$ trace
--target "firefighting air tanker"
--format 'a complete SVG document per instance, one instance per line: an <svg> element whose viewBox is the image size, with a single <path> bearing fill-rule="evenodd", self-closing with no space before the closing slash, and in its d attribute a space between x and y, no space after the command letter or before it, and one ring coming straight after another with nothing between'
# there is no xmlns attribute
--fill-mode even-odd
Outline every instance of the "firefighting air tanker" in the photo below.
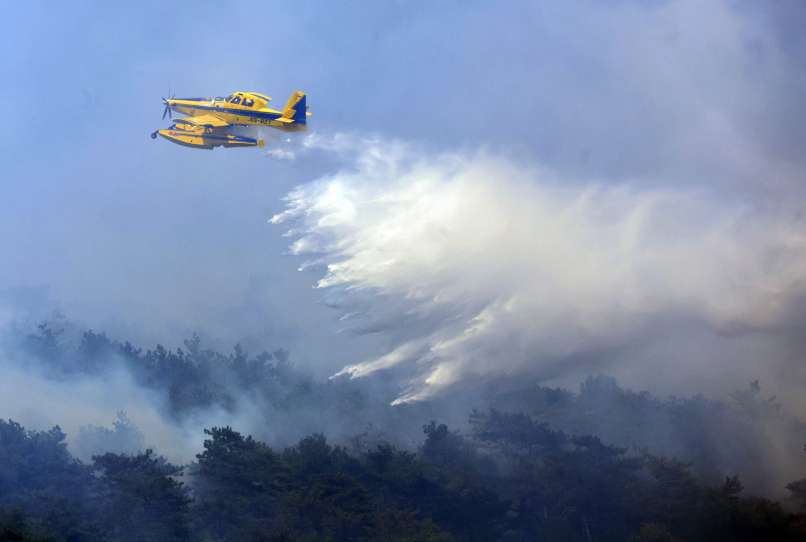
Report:
<svg viewBox="0 0 806 542"><path fill-rule="evenodd" d="M264 140L239 134L237 128L245 126L264 126L286 131L300 131L306 128L307 117L311 114L307 111L305 92L296 91L291 96L282 110L275 110L268 107L271 97L255 92L234 92L229 97L201 98L162 98L165 105L162 119L167 115L171 118L174 111L188 116L175 119L170 127L153 132L151 136L154 140L158 135L174 143L194 148L211 149L218 146L231 147L264 147Z"/></svg>

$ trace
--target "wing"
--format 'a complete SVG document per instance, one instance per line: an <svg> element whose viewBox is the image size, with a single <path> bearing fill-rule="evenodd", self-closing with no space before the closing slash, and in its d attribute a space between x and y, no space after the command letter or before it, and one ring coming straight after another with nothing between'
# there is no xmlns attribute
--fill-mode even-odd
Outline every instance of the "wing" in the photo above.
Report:
<svg viewBox="0 0 806 542"><path fill-rule="evenodd" d="M213 115L208 114L206 115L201 115L176 119L176 123L181 123L190 124L196 126L200 126L218 128L226 127L231 125L225 121Z"/></svg>

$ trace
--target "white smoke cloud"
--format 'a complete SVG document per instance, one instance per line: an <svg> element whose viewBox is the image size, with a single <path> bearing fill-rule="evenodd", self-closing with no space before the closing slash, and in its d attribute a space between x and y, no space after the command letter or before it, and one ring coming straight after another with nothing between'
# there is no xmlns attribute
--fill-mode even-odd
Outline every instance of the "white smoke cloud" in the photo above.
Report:
<svg viewBox="0 0 806 542"><path fill-rule="evenodd" d="M637 183L607 184L564 178L533 164L524 164L486 152L431 153L405 143L340 135L330 138L307 138L306 146L338 152L350 159L348 168L297 188L287 196L287 209L271 221L290 225L291 253L308 258L303 266L325 266L317 287L326 289L356 329L385 331L396 345L382 356L346 367L337 374L359 377L396 366L417 368L409 389L398 401L420 400L466 377L540 370L578 356L619 348L641 338L652 324L680 318L721 334L772 330L792 315L794 299L806 291L806 225L800 213L775 194L763 207L741 198L702 190L639 188Z"/></svg>
<svg viewBox="0 0 806 542"><path fill-rule="evenodd" d="M276 159L288 161L292 161L296 159L296 154L292 151L286 149L280 148L275 148L269 150L265 152L265 156Z"/></svg>

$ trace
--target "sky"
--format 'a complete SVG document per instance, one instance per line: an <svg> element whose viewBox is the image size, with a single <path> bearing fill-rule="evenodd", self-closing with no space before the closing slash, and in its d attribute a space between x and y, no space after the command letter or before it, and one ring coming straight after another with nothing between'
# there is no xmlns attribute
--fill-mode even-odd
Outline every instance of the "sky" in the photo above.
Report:
<svg viewBox="0 0 806 542"><path fill-rule="evenodd" d="M411 381L408 397L418 397L442 365L433 350L474 327L467 323L522 290L486 281L489 273L502 273L530 291L556 256L514 257L541 253L525 241L539 224L530 222L537 208L564 242L562 221L595 186L592 207L576 214L564 256L580 255L592 270L582 283L569 282L553 292L551 307L604 307L608 310L543 311L542 297L526 297L526 311L510 313L512 319L551 317L547 328L500 324L492 338L451 356L517 359L500 370L518 371L537 362L544 374L562 379L567 361L619 352L605 367L636 367L632 359L650 356L663 362L621 374L646 387L660 374L677 384L741 380L759 373L775 382L802 381L799 337L804 329L804 178L806 9L800 1L545 1L541 2L148 3L16 3L5 7L10 26L2 37L0 112L7 128L0 134L4 173L0 179L0 295L6 318L30 321L57 308L78 323L139 344L177 346L194 331L213 345L227 348L239 341L251 349L285 347L296 362L324 376L381 359L413 341L430 355L403 355L426 369ZM273 96L276 107L296 88L308 92L311 130L287 145L296 157L287 161L253 149L192 151L147 136L163 125L161 96L225 95L236 90L253 90ZM386 217L410 222L421 237L390 238L416 256L430 246L443 260L420 260L395 286L360 267L333 292L317 286L334 263L361 264L364 235L386 225L361 204L369 198L387 199ZM545 333L585 317L637 319L609 294L635 282L652 326L629 324L546 349ZM632 253L645 276L596 272L621 260L602 246L630 229L625 219L664 194L670 210L651 216L647 247ZM297 233L269 220L295 205L316 215L321 195L341 182L359 219L343 230L306 222ZM429 245L431 217L455 216L410 206L459 187L452 203L468 211L445 225L452 233ZM323 240L341 248L317 247L318 263L300 271L312 253L294 244L301 238ZM748 289L724 286L737 264L751 288L774 294L743 297ZM482 228L490 217L521 217L506 235ZM490 374L489 362L470 361L457 373L455 360L447 383L467 373ZM709 270L679 289L664 286L701 264ZM427 318L410 317L416 292L425 293ZM345 331L345 314L370 311L365 324ZM480 252L504 244L494 267L478 264L492 257ZM455 302L444 303L444 284L456 285ZM422 328L435 325L444 335L423 334ZM723 360L742 357L741 370ZM487 241L467 245L468 233ZM667 240L681 251L671 260Z"/></svg>

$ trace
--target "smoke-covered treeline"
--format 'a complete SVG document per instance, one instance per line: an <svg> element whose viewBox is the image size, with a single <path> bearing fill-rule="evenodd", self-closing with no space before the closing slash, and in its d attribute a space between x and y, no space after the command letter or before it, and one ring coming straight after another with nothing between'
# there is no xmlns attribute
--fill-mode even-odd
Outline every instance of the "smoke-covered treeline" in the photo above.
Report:
<svg viewBox="0 0 806 542"><path fill-rule="evenodd" d="M787 512L780 505L766 499L743 497L740 479L729 477L716 487L700 484L682 462L646 454L630 454L590 436L572 437L522 415L493 411L472 414L470 436L464 437L435 422L424 427L425 439L416 454L384 443L359 451L331 445L323 435L312 435L281 451L226 427L207 430L204 448L180 482L181 468L168 463L150 450L134 455L108 453L95 456L89 465L78 461L67 453L59 427L44 432L28 431L14 422L0 420L0 455L3 467L0 483L0 532L5 540L289 540L396 540L400 541L497 540L800 540L806 533L806 514ZM790 485L802 513L806 508L805 480Z"/></svg>
<svg viewBox="0 0 806 542"><path fill-rule="evenodd" d="M773 397L764 394L758 381L751 382L746 389L737 390L723 400L710 399L705 396L657 398L646 392L636 392L622 388L610 377L590 377L581 384L578 394L563 389L535 386L529 389L519 388L497 394L490 404L502 410L530 413L535 419L574 434L595 434L607 442L675 457L690 462L695 472L707 480L715 481L727 474L740 474L745 485L754 492L780 496L785 485L793 476L806 471L806 455L801 451L806 438L806 423L789 413Z"/></svg>
<svg viewBox="0 0 806 542"><path fill-rule="evenodd" d="M204 347L197 336L186 341L184 349L144 349L56 320L27 331L18 328L5 334L2 372L21 371L49 384L59 397L81 392L58 410L43 400L40 416L31 416L31 405L16 411L40 427L22 426L9 414L15 410L6 396L0 436L0 506L5 536L70 540L520 540L524 539L627 540L797 539L806 527L796 508L806 503L804 469L806 427L754 384L720 401L699 396L662 399L624 389L609 377L588 378L577 392L538 385L522 379L472 382L428 401L390 406L400 389L378 378L319 381L294 367L284 349L252 355L237 347L228 355ZM155 429L150 418L121 411L114 401L100 406L109 422L80 424L74 435L41 423L67 415L88 388L109 386L121 394L121 374L128 375L127 392L151 399L163 425ZM157 433L174 430L181 446ZM781 504L756 496L761 492L781 500Z"/></svg>
<svg viewBox="0 0 806 542"><path fill-rule="evenodd" d="M14 416L41 429L57 424L67 428L72 453L85 461L100 452L137 452L151 446L177 463L187 462L201 447L201 431L213 425L231 425L274 446L287 446L312 433L321 433L342 444L354 441L356 434L413 449L419 444L421 426L434 419L465 431L469 411L490 408L508 412L521 412L573 435L597 435L609 444L674 457L690 462L696 474L712 482L728 475L739 475L752 492L782 497L785 484L805 471L806 424L763 391L759 381L720 399L697 395L662 398L622 388L613 378L602 376L588 377L576 391L549 387L524 378L470 381L428 401L389 406L400 390L399 380L376 377L363 380L313 378L291 364L288 352L282 349L251 355L237 345L229 355L204 347L197 335L185 341L185 348L168 350L159 345L146 350L90 330L78 330L66 320L41 323L35 331L19 329L6 334L4 358L0 368L5 380L36 386L70 404L54 404L41 397L29 402L27 394L7 394L0 401L6 417ZM96 399L106 387L117 397ZM125 401L138 396L149 405ZM16 375L22 372L30 377L23 382ZM80 419L92 411L96 417Z"/></svg>

